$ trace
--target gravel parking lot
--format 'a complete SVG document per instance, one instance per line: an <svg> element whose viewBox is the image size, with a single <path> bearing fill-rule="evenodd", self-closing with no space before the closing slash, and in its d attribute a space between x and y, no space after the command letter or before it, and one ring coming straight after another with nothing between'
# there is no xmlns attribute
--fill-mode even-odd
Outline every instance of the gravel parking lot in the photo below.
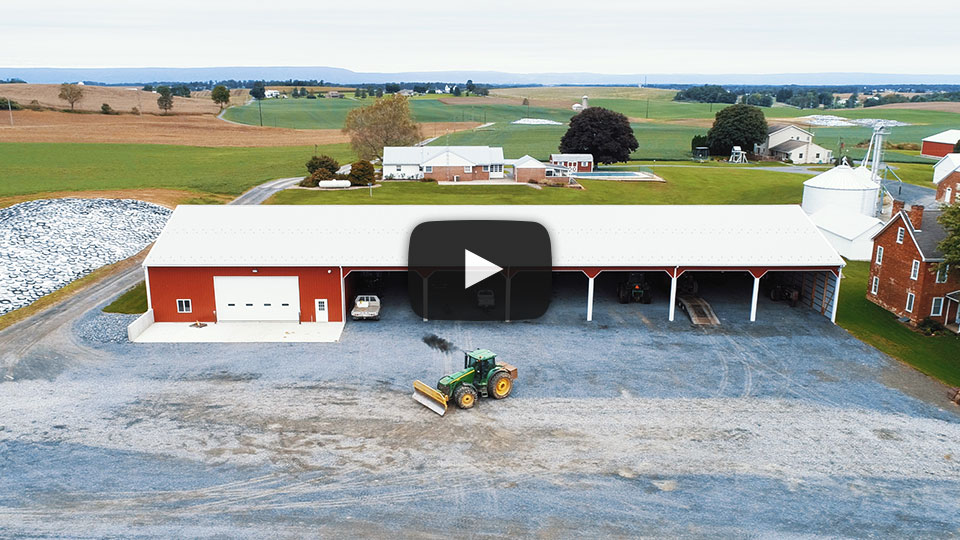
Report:
<svg viewBox="0 0 960 540"><path fill-rule="evenodd" d="M557 298L547 315L538 321L503 324L419 321L408 309L402 291L388 290L381 322L348 323L340 343L267 345L134 344L119 342L125 319L92 311L75 324L70 342L35 348L0 384L0 533L42 535L274 536L279 535L414 534L443 538L454 532L561 537L578 535L666 536L960 536L960 418L942 386L857 341L816 312L761 300L758 323L748 323L749 299L737 284L703 290L724 324L714 329L694 328L680 315L670 324L662 293L652 305L618 305L610 282L599 281L594 323L584 322L585 281L572 277L557 280ZM433 382L462 363L460 349L490 347L519 368L520 378L509 400L480 401L476 409L436 416L410 399L413 378ZM436 337L453 344L452 352L441 351Z"/></svg>

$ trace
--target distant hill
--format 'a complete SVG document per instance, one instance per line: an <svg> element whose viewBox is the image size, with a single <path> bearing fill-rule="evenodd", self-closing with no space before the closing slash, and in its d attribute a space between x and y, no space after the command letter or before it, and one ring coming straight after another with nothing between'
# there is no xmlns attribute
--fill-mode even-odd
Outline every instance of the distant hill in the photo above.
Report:
<svg viewBox="0 0 960 540"><path fill-rule="evenodd" d="M317 66L313 67L257 67L151 68L18 68L0 67L0 79L15 77L31 83L53 83L91 81L109 84L131 84L163 81L252 80L314 79L344 84L399 82L463 82L470 79L478 83L504 85L515 84L519 85L600 84L635 86L645 81L649 84L700 84L779 85L786 84L809 85L834 85L853 84L872 85L895 84L960 84L960 75L856 73L706 74L609 74L577 72L573 73L510 73L494 71L424 71L391 73L373 72L356 72L341 68Z"/></svg>

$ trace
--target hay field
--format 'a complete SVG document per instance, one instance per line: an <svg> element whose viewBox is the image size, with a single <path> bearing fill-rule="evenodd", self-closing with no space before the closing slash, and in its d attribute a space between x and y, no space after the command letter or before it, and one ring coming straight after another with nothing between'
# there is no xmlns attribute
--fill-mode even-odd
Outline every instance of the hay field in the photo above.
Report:
<svg viewBox="0 0 960 540"><path fill-rule="evenodd" d="M878 109L882 110L891 109L921 110L926 111L936 111L943 112L960 113L960 102L918 102L916 103L903 103L882 105L868 108L865 110L874 110Z"/></svg>
<svg viewBox="0 0 960 540"><path fill-rule="evenodd" d="M157 104L157 94L129 87L106 87L86 85L82 87L84 96L76 105L76 110L99 112L103 103L107 103L115 110L122 113L130 112L133 107L140 107L143 113L160 114ZM42 107L69 110L69 104L59 98L60 84L0 84L0 96L10 98L22 105L27 105L36 99ZM209 97L209 92L197 92L198 97L184 98L174 96L174 105L171 114L216 114L221 109ZM249 91L245 89L231 90L231 103L241 105L246 101Z"/></svg>
<svg viewBox="0 0 960 540"><path fill-rule="evenodd" d="M349 142L349 138L338 129L299 129L263 127L236 124L220 120L211 115L197 115L163 116L145 115L141 118L134 115L75 114L52 111L23 111L14 111L14 126L10 127L8 114L0 110L0 142L172 144L176 145L214 147L263 147L325 145ZM425 138L474 128L479 124L468 122L423 123L422 128Z"/></svg>

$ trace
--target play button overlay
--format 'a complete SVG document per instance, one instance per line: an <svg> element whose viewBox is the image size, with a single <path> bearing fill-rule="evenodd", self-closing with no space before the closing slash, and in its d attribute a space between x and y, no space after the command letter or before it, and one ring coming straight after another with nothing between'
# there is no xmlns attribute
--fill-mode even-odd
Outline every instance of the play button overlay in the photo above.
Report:
<svg viewBox="0 0 960 540"><path fill-rule="evenodd" d="M465 276L464 288L466 289L503 270L500 266L492 263L468 250L464 249L464 278Z"/></svg>
<svg viewBox="0 0 960 540"><path fill-rule="evenodd" d="M408 260L408 288L412 310L419 316L428 320L499 321L533 319L542 316L548 308L551 295L552 262L549 235L543 226L535 222L491 220L453 220L424 222L416 227L410 237Z"/></svg>

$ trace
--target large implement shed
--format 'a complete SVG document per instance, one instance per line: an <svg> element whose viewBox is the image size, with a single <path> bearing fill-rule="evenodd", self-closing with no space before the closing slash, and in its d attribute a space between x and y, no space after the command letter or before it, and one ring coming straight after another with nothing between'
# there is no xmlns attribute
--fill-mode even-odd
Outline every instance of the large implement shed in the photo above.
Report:
<svg viewBox="0 0 960 540"><path fill-rule="evenodd" d="M286 338L310 333L306 328L335 328L316 341L336 339L347 319L354 294L365 293L363 282L406 271L410 232L421 222L439 220L507 220L536 221L545 227L551 238L554 275L582 276L586 320L592 320L596 279L601 276L613 281L632 272L642 272L663 287L654 302L669 302L669 319L674 321L680 278L689 272L712 289L742 299L743 316L756 321L762 280L788 285L802 292L800 303L834 320L843 260L798 205L635 206L614 205L606 206L380 206L372 212L370 206L178 206L144 263L148 294L148 313L130 327L132 339L154 324L219 323L218 328L241 323L249 339L256 339L258 324L286 325ZM408 309L395 300L388 309Z"/></svg>

